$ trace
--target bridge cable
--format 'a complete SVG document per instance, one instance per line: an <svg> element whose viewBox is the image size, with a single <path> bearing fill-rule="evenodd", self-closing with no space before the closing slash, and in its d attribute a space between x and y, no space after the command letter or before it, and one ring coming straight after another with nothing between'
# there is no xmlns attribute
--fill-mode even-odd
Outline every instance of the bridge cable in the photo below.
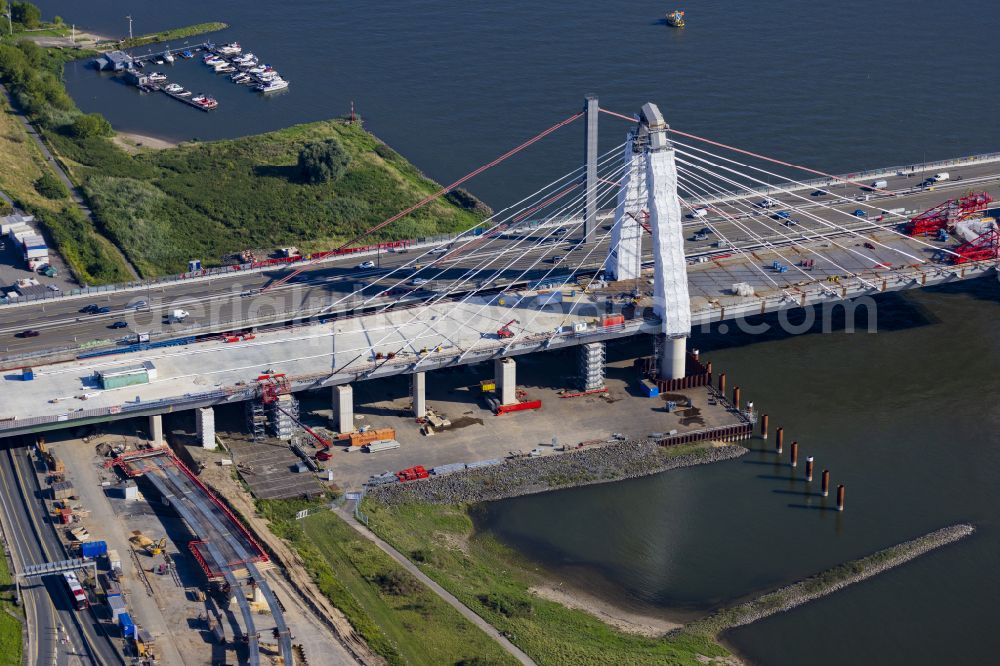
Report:
<svg viewBox="0 0 1000 666"><path fill-rule="evenodd" d="M472 178L501 163L559 129L569 124L583 116L584 112L578 112L544 130L493 160L477 168L450 184L427 196L418 202L378 224L357 235L335 248L335 252L350 246L375 232L417 210L463 184ZM304 271L316 260L309 260L303 265L282 278L262 289L262 293L272 288L285 283Z"/></svg>

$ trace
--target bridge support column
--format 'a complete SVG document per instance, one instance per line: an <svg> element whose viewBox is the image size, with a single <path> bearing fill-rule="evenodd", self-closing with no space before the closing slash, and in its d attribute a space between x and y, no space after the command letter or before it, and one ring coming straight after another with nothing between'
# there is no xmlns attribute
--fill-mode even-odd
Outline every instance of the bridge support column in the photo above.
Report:
<svg viewBox="0 0 1000 666"><path fill-rule="evenodd" d="M162 415L157 414L148 417L149 423L149 429L148 427L150 443L154 446L161 446L165 444L163 433Z"/></svg>
<svg viewBox="0 0 1000 666"><path fill-rule="evenodd" d="M415 418L422 418L427 414L425 393L426 383L426 377L425 372L418 372L411 375L411 395L413 402L413 409Z"/></svg>
<svg viewBox="0 0 1000 666"><path fill-rule="evenodd" d="M662 349L659 368L660 377L664 379L679 379L684 377L686 373L686 347L687 337L682 337L666 338L661 346Z"/></svg>
<svg viewBox="0 0 1000 666"><path fill-rule="evenodd" d="M585 185L586 189L585 198L583 239L588 242L594 240L594 233L597 227L597 196L596 191L598 184L597 172L598 150L598 133L599 105L597 96L589 93L585 98L584 114L585 120L585 170L586 178Z"/></svg>
<svg viewBox="0 0 1000 666"><path fill-rule="evenodd" d="M202 447L206 449L213 450L217 448L215 428L214 410L211 406L195 409L197 435Z"/></svg>
<svg viewBox="0 0 1000 666"><path fill-rule="evenodd" d="M579 346L580 360L581 389L586 392L604 387L605 381L606 351L604 342L595 342Z"/></svg>
<svg viewBox="0 0 1000 666"><path fill-rule="evenodd" d="M677 193L677 171L674 150L667 137L668 127L656 105L647 102L642 108L637 140L642 140L648 156L646 165L647 205L651 227L654 262L654 310L662 322L661 332L668 338L661 359L661 373L671 379L684 378L686 368L686 340L691 330L691 317L680 203Z"/></svg>
<svg viewBox="0 0 1000 666"><path fill-rule="evenodd" d="M349 433L354 431L353 392L352 385L346 384L333 387L333 419L339 433Z"/></svg>
<svg viewBox="0 0 1000 666"><path fill-rule="evenodd" d="M517 402L516 393L516 362L510 358L495 359L495 381L497 394L500 400L502 405L512 404Z"/></svg>
<svg viewBox="0 0 1000 666"><path fill-rule="evenodd" d="M646 178L646 154L636 142L635 132L628 132L624 155L624 163L627 167L618 193L618 198L608 255L605 262L605 271L609 279L616 281L639 279L641 271L641 247L643 230L639 222L647 217L645 209L648 197Z"/></svg>

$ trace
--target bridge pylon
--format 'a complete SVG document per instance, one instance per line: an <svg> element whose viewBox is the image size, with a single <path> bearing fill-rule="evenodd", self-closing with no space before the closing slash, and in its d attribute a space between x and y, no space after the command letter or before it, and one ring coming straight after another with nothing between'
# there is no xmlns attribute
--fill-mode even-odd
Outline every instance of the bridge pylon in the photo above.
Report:
<svg viewBox="0 0 1000 666"><path fill-rule="evenodd" d="M686 375L686 341L692 329L680 201L677 192L677 173L674 149L666 135L669 128L656 104L648 103L641 108L637 127L629 132L625 152L626 175L621 183L611 246L605 267L609 277L616 280L637 279L640 273L642 227L647 225L651 234L654 259L654 310L662 322L658 364L660 376L666 379L679 379Z"/></svg>

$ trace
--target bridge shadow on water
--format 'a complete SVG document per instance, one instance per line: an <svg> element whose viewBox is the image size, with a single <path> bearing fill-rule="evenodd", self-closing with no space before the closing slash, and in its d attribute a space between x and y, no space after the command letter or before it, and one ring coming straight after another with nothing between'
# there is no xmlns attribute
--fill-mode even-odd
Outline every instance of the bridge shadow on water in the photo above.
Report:
<svg viewBox="0 0 1000 666"><path fill-rule="evenodd" d="M936 324L939 320L925 307L904 293L890 292L873 297L874 307L859 302L852 311L840 304L817 305L785 311L752 316L735 322L731 320L695 327L693 332L694 346L711 349L725 349L738 348L762 342L780 341L798 336L852 332L863 335L868 332L904 330Z"/></svg>

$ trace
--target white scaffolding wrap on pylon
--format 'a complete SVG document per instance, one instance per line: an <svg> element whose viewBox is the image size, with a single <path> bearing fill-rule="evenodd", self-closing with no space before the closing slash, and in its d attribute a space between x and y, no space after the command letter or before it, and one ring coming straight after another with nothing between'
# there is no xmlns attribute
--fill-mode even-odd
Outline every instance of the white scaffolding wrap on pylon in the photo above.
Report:
<svg viewBox="0 0 1000 666"><path fill-rule="evenodd" d="M682 216L677 190L677 175L674 150L666 138L667 126L655 105L646 103L643 107L643 122L648 130L647 167L648 212L652 231L652 242L654 258L654 311L662 319L662 332L669 337L689 336L691 328L690 302L683 239Z"/></svg>
<svg viewBox="0 0 1000 666"><path fill-rule="evenodd" d="M645 209L647 201L646 155L644 151L635 152L635 132L630 132L627 138L624 155L624 163L627 167L620 186L609 254L606 261L605 269L612 280L630 280L639 278L641 270L641 246L643 230L639 223L646 214Z"/></svg>

